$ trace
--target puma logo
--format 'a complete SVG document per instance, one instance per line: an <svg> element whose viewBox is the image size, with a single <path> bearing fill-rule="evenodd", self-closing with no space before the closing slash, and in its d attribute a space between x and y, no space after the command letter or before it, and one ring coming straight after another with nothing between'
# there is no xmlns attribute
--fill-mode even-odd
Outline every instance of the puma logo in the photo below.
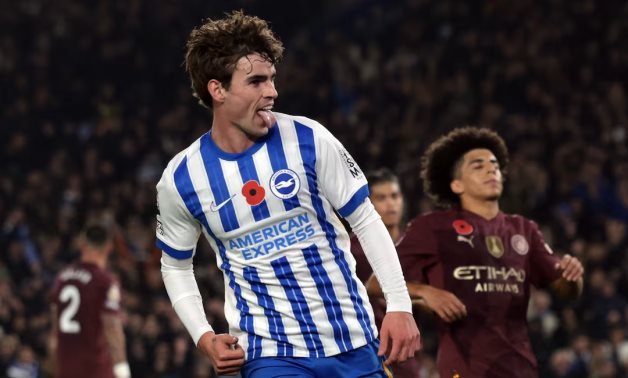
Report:
<svg viewBox="0 0 628 378"><path fill-rule="evenodd" d="M465 242L469 244L472 248L474 248L473 241L473 239L472 241L474 235L472 235L468 237L466 237L462 235L458 235L457 237L457 241L461 242Z"/></svg>

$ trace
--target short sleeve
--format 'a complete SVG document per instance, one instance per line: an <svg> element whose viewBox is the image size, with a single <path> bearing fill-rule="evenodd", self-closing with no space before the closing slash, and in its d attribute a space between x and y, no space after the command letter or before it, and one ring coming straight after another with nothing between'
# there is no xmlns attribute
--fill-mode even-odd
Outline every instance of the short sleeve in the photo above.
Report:
<svg viewBox="0 0 628 378"><path fill-rule="evenodd" d="M555 255L550 247L545 241L543 236L536 223L528 220L526 225L529 229L530 241L530 282L537 287L544 287L560 277L560 272L555 269L555 264L559 262L559 258Z"/></svg>
<svg viewBox="0 0 628 378"><path fill-rule="evenodd" d="M316 168L322 190L325 196L342 217L347 217L369 196L367 181L363 173L357 163L340 142L327 130L321 126L316 131L317 155L318 153Z"/></svg>
<svg viewBox="0 0 628 378"><path fill-rule="evenodd" d="M407 281L421 282L426 283L427 279L425 272L438 262L437 242L427 217L423 216L418 216L409 224L403 236L401 237L396 246L403 272Z"/></svg>
<svg viewBox="0 0 628 378"><path fill-rule="evenodd" d="M201 232L201 225L191 214L184 199L190 197L194 190L189 179L189 175L185 158L175 172L171 172L171 166L167 168L157 186L157 219L156 228L157 246L170 256L177 259L185 259L193 257L196 245Z"/></svg>

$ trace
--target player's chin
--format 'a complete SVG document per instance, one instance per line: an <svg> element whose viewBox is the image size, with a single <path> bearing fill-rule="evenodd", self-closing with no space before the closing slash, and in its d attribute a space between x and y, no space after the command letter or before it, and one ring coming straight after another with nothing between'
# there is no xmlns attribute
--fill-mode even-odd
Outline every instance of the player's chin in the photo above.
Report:
<svg viewBox="0 0 628 378"><path fill-rule="evenodd" d="M501 190L497 191L487 194L487 196L485 197L487 201L497 201L500 199L501 195Z"/></svg>

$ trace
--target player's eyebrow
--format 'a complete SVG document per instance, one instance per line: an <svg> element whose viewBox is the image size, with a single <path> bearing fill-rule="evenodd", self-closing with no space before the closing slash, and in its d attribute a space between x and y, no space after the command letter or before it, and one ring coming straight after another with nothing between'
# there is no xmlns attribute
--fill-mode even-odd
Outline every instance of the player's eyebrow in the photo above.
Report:
<svg viewBox="0 0 628 378"><path fill-rule="evenodd" d="M264 81L268 80L269 76L267 75L261 74L257 74L259 75L253 75L249 77L246 79L247 83L250 83L256 81ZM272 74L270 77L271 80L274 80L276 76L276 74Z"/></svg>
<svg viewBox="0 0 628 378"><path fill-rule="evenodd" d="M471 165L476 164L481 164L485 162L485 159L480 157L479 157L472 160L467 164ZM494 157L487 160L490 161L488 162L495 164L499 164L498 159Z"/></svg>

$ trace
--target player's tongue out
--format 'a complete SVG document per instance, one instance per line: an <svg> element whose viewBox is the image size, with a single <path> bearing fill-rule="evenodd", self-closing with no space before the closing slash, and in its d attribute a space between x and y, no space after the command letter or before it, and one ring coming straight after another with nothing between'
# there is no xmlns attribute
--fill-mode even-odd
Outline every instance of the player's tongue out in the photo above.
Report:
<svg viewBox="0 0 628 378"><path fill-rule="evenodd" d="M269 128L276 122L276 118L275 117L270 110L267 110L261 109L257 111L257 114L261 117L264 122L265 126Z"/></svg>

